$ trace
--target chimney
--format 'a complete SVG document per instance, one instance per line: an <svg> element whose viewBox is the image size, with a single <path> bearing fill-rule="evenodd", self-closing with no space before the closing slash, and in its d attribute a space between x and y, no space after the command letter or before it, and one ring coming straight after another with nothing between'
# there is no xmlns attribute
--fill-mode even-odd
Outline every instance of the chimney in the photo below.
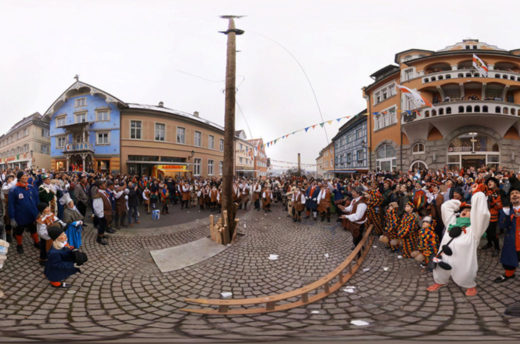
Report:
<svg viewBox="0 0 520 344"><path fill-rule="evenodd" d="M196 111L193 113L194 117L195 117L199 118L199 113L200 112Z"/></svg>
<svg viewBox="0 0 520 344"><path fill-rule="evenodd" d="M164 102L163 101L159 101L158 107L159 106L160 107L164 107Z"/></svg>

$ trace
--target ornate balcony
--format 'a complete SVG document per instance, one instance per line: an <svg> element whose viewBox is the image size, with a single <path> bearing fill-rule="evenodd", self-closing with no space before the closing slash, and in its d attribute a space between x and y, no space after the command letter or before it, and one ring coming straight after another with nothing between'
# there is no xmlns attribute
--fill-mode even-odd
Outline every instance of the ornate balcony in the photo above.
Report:
<svg viewBox="0 0 520 344"><path fill-rule="evenodd" d="M427 138L430 131L434 126L441 133L442 137L446 137L451 132L461 127L477 126L490 128L503 137L508 130L515 125L520 132L520 105L506 102L489 100L458 100L439 103L432 107L423 107L416 110L402 112L401 122L403 130L411 141Z"/></svg>
<svg viewBox="0 0 520 344"><path fill-rule="evenodd" d="M433 107L425 107L408 112L402 112L402 124L433 118L462 115L499 115L519 117L520 115L520 105L505 102L490 100L480 101L457 100L438 103Z"/></svg>
<svg viewBox="0 0 520 344"><path fill-rule="evenodd" d="M94 152L94 149L92 144L88 143L74 143L72 144L66 144L63 149L64 154L65 153L71 153L90 152Z"/></svg>
<svg viewBox="0 0 520 344"><path fill-rule="evenodd" d="M479 73L473 69L462 69L456 70L443 71L432 73L427 74L421 76L422 82L424 84L440 81L461 78L483 78L483 76ZM487 79L491 78L507 80L516 81L520 82L520 73L502 70L489 70Z"/></svg>

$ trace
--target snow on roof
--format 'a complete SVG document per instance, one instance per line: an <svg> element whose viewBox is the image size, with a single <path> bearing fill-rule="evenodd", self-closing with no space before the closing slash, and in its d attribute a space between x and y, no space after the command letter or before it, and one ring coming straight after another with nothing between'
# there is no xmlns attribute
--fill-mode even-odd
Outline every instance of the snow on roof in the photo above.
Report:
<svg viewBox="0 0 520 344"><path fill-rule="evenodd" d="M224 127L220 125L205 119L186 112L181 111L168 108L159 106L141 104L131 103L127 103L127 106L132 109L151 110L153 111L164 112L172 114L191 119L192 120L209 125L219 130L224 131Z"/></svg>

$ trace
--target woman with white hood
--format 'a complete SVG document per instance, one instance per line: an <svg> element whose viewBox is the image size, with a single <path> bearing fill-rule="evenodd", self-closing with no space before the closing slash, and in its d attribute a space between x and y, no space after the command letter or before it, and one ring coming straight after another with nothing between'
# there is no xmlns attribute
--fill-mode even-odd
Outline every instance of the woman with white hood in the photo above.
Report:
<svg viewBox="0 0 520 344"><path fill-rule="evenodd" d="M87 225L83 223L84 218L75 205L69 194L67 193L60 199L60 203L64 205L65 207L63 214L63 220L66 224L66 235L68 236L70 245L76 248L80 247L82 243L82 229Z"/></svg>

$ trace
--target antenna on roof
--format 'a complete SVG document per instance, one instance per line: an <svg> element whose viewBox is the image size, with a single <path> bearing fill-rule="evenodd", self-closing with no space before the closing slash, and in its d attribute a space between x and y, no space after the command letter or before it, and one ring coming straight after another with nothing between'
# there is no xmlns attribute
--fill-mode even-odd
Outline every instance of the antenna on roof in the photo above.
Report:
<svg viewBox="0 0 520 344"><path fill-rule="evenodd" d="M79 74L76 74L74 77L74 78L76 81L77 83L79 80Z"/></svg>

